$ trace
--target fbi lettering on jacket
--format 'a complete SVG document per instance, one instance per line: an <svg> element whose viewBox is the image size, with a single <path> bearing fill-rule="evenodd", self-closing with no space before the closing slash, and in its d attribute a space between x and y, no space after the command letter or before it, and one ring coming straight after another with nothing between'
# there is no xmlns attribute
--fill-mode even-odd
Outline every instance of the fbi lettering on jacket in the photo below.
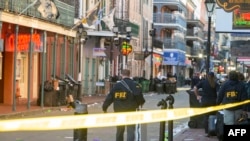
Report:
<svg viewBox="0 0 250 141"><path fill-rule="evenodd" d="M226 97L229 98L233 98L237 97L238 93L237 91L230 91L226 92Z"/></svg>
<svg viewBox="0 0 250 141"><path fill-rule="evenodd" d="M127 98L127 92L115 92L115 99L119 99L123 100Z"/></svg>

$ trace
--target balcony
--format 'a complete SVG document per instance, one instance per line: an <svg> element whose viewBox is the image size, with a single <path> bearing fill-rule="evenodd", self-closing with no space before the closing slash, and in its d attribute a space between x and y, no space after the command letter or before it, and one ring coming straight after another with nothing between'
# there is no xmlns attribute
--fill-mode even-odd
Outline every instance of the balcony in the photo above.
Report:
<svg viewBox="0 0 250 141"><path fill-rule="evenodd" d="M153 16L153 21L155 26L160 26L168 28L176 29L177 30L181 29L182 30L186 30L186 24L187 26L186 20L183 18L184 17L178 14L164 13L154 13Z"/></svg>
<svg viewBox="0 0 250 141"><path fill-rule="evenodd" d="M178 49L184 51L186 51L186 47L185 42L183 39L176 37L174 38L163 38L165 39L156 38L156 40L161 41L163 45L163 49Z"/></svg>
<svg viewBox="0 0 250 141"><path fill-rule="evenodd" d="M191 19L187 19L187 25L190 27L198 27L203 28L204 26L204 24L199 20Z"/></svg>
<svg viewBox="0 0 250 141"><path fill-rule="evenodd" d="M200 31L195 31L192 29L187 29L186 36L186 40L196 41L203 42L204 40L204 33Z"/></svg>
<svg viewBox="0 0 250 141"><path fill-rule="evenodd" d="M191 56L200 56L198 55L202 53L203 52L199 49L191 48Z"/></svg>
<svg viewBox="0 0 250 141"><path fill-rule="evenodd" d="M186 52L185 50L186 54L191 55L191 47L187 46L186 47Z"/></svg>
<svg viewBox="0 0 250 141"><path fill-rule="evenodd" d="M27 0L8 0L7 2L2 0L0 2L0 9L7 12L15 14L19 14L27 16L34 18L36 18L54 23L62 25L67 27L71 27L74 25L75 7L65 3L58 0L54 0L54 2L56 6L59 13L59 14L58 18L54 19L44 18L37 9L37 4L36 4L32 6L30 5L33 3ZM26 11L24 10L27 9Z"/></svg>
<svg viewBox="0 0 250 141"><path fill-rule="evenodd" d="M183 3L182 0L155 0L153 1L154 5L165 5L169 6L169 9L174 10L180 10L186 12L186 7Z"/></svg>
<svg viewBox="0 0 250 141"><path fill-rule="evenodd" d="M118 19L115 19L115 25L118 25L119 31L122 35L123 34L127 32L125 30L127 26L131 27L131 36L138 37L139 35L139 27L140 29L139 25L132 23L127 20L120 19L116 18Z"/></svg>
<svg viewBox="0 0 250 141"><path fill-rule="evenodd" d="M179 2L180 4L181 0L154 0L154 3L174 3Z"/></svg>

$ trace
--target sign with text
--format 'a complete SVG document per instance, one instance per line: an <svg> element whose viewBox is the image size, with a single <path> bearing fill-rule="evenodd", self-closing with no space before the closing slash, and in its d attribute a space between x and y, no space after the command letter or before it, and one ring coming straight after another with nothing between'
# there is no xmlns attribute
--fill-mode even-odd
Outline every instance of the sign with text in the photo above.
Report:
<svg viewBox="0 0 250 141"><path fill-rule="evenodd" d="M245 11L237 9L233 11L232 15L233 17L232 16L233 22L233 27L231 28L236 29L250 29L250 10L243 10Z"/></svg>
<svg viewBox="0 0 250 141"><path fill-rule="evenodd" d="M40 34L33 34L31 39L31 34L18 34L17 41L17 51L20 52L28 52L30 49L30 43L32 43L32 47L33 52L41 52L43 51L42 40ZM13 52L15 48L16 39L15 34L11 34L6 38L6 42L5 51L9 52Z"/></svg>
<svg viewBox="0 0 250 141"><path fill-rule="evenodd" d="M250 0L218 0L216 1L218 5L219 6L225 10L227 12L231 12L237 9L245 11L243 10L249 10L250 8Z"/></svg>
<svg viewBox="0 0 250 141"><path fill-rule="evenodd" d="M107 49L103 48L93 48L93 56L100 57L106 57L105 50Z"/></svg>
<svg viewBox="0 0 250 141"><path fill-rule="evenodd" d="M250 52L250 45L249 47L250 41L241 40L237 40L235 41L231 41L231 48L230 52L232 56L249 56Z"/></svg>
<svg viewBox="0 0 250 141"><path fill-rule="evenodd" d="M217 8L215 9L216 15L216 20L215 31L218 33L250 33L250 8L247 10L235 9L234 11L230 12L226 12L221 8Z"/></svg>
<svg viewBox="0 0 250 141"><path fill-rule="evenodd" d="M175 65L182 66L186 65L185 62L185 53L179 50L164 50L163 53L163 63L161 64L166 65Z"/></svg>
<svg viewBox="0 0 250 141"><path fill-rule="evenodd" d="M224 125L224 136L223 136L225 141L233 140L248 141L249 141L250 135L250 126L248 125Z"/></svg>

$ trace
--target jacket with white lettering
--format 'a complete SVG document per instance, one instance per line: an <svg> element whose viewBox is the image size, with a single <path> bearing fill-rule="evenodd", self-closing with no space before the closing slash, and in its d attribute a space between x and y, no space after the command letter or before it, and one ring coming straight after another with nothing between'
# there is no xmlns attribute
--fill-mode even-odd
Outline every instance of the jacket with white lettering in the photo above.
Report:
<svg viewBox="0 0 250 141"><path fill-rule="evenodd" d="M125 78L122 80L124 80L132 91L133 93L130 92L121 82L117 82L114 86L110 91L105 100L102 106L103 111L106 112L109 106L113 103L113 107L115 112L120 112L135 111L138 107L139 105L143 105L145 101L144 97L143 97L141 85L133 81L133 80L129 78Z"/></svg>
<svg viewBox="0 0 250 141"><path fill-rule="evenodd" d="M232 103L241 102L247 99L247 94L245 89L243 83L242 83L238 81L228 80L222 85L219 91L217 99L217 104L227 104ZM243 106L239 106L231 108L228 109L230 110L234 110L241 109L246 110L246 106L244 104Z"/></svg>

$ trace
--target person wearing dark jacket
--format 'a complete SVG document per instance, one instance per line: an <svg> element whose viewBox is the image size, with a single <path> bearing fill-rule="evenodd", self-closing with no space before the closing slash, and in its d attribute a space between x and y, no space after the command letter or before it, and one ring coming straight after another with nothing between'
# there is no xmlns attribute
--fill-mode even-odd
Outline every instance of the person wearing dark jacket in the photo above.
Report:
<svg viewBox="0 0 250 141"><path fill-rule="evenodd" d="M142 91L141 85L135 82L131 79L130 78L130 71L126 69L125 69L121 71L122 79L122 80L116 83L107 96L102 106L104 113L106 113L109 106L113 103L113 106L114 112L125 112L136 111L137 108L145 103L145 100L143 96ZM127 141L134 141L135 139L135 125L128 125L126 126L127 130ZM125 126L117 126L116 135L116 141L123 141L124 136Z"/></svg>
<svg viewBox="0 0 250 141"><path fill-rule="evenodd" d="M194 87L194 92L197 98L201 103L201 106L204 107L214 106L216 105L217 93L219 90L220 85L216 82L216 78L213 72L209 72L207 76L207 79L204 79L201 81L195 86ZM208 132L208 124L209 116L211 115L215 115L215 112L211 112L211 113L204 114L204 126L205 132L207 135L205 136L209 137L211 135ZM199 91L198 91L201 87L202 89L202 94L199 94Z"/></svg>
<svg viewBox="0 0 250 141"><path fill-rule="evenodd" d="M241 102L247 99L247 94L244 83L240 82L238 77L238 73L235 71L231 71L229 74L229 80L224 83L221 87L219 91L217 100L217 104L227 104L232 103ZM246 105L243 105L235 107L222 110L224 111L224 124L227 125L232 125L236 124L238 119L239 119L242 113L243 115L245 111L246 114Z"/></svg>
<svg viewBox="0 0 250 141"><path fill-rule="evenodd" d="M198 73L194 73L194 75L191 80L191 89L193 89L195 85L196 85L201 81L200 76L201 75L197 72Z"/></svg>

